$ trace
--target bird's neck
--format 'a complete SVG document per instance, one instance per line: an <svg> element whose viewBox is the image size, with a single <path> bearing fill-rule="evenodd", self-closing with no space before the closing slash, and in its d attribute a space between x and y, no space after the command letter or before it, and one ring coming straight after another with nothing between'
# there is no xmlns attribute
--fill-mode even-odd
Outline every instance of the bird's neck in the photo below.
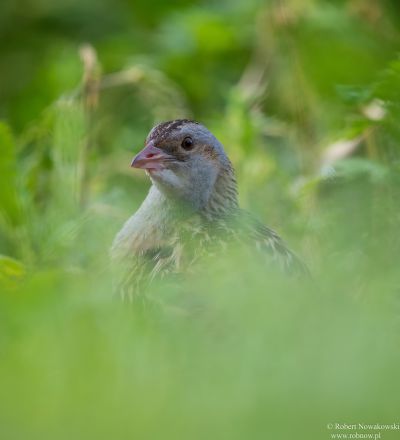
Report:
<svg viewBox="0 0 400 440"><path fill-rule="evenodd" d="M150 190L147 196L139 208L126 222L114 240L111 251L113 258L118 259L133 254L139 254L143 253L147 250L162 246L166 239L174 233L173 225L177 223L173 221L177 214L176 207L172 205L166 196L153 185Z"/></svg>
<svg viewBox="0 0 400 440"><path fill-rule="evenodd" d="M225 217L238 209L238 199L236 179L232 165L229 162L222 170L218 176L207 203L199 213L209 221L217 220Z"/></svg>
<svg viewBox="0 0 400 440"><path fill-rule="evenodd" d="M147 223L151 217L152 222L158 222L165 226L170 221L174 223L187 220L192 217L199 217L211 222L227 216L232 212L238 210L237 185L233 168L228 161L220 171L211 190L204 188L199 185L192 189L191 198L186 202L181 199L176 198L164 191L155 184L153 184L145 200L139 209L140 218L146 218ZM209 192L207 199L203 197ZM198 199L202 199L202 203L198 203ZM199 190L203 193L198 194ZM193 199L197 202L192 203Z"/></svg>
<svg viewBox="0 0 400 440"><path fill-rule="evenodd" d="M218 177L206 205L200 211L195 212L183 206L163 193L156 186L152 185L147 196L135 214L129 218L115 238L111 252L114 258L119 258L134 253L142 253L149 249L160 247L173 236L179 235L179 231L186 223L194 223L200 226L203 219L209 224L224 218L238 210L236 182L233 170L229 165Z"/></svg>
<svg viewBox="0 0 400 440"><path fill-rule="evenodd" d="M146 198L135 215L138 221L142 222L147 225L156 223L162 226L163 229L168 228L170 222L177 222L187 220L192 217L200 217L204 218L208 221L213 221L225 217L238 209L238 204L237 185L233 169L230 164L221 172L217 178L213 189L206 203L200 210L196 211L192 209L191 205L186 205L179 201L167 195L153 184Z"/></svg>

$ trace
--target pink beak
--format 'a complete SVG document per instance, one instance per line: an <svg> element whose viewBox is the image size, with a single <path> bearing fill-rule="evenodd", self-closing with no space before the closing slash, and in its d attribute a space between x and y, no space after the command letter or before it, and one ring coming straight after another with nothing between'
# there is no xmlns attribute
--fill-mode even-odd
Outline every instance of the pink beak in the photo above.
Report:
<svg viewBox="0 0 400 440"><path fill-rule="evenodd" d="M149 170L162 170L164 167L164 162L169 156L166 152L155 146L151 140L143 150L138 153L133 159L131 163L131 167Z"/></svg>

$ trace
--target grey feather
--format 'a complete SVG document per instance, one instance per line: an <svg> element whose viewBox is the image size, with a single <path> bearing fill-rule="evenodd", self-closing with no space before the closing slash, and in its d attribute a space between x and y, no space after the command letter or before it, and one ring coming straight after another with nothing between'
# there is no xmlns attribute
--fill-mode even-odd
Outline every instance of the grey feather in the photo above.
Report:
<svg viewBox="0 0 400 440"><path fill-rule="evenodd" d="M286 272L308 273L307 267L286 245L278 234L255 219L248 213L239 208L237 197L237 186L233 168L220 142L202 125L196 122L187 120L177 120L162 123L152 129L146 142L151 142L168 155L162 171L150 174L152 185L146 198L135 214L129 218L115 238L111 250L112 259L123 267L120 285L121 292L129 292L128 296L140 296L143 285L158 277L173 273L187 272L201 256L215 251L214 243L240 243L245 246L252 247L256 253L261 252L271 264L277 263ZM182 140L189 135L193 140L194 146L192 151L185 151L180 147Z"/></svg>

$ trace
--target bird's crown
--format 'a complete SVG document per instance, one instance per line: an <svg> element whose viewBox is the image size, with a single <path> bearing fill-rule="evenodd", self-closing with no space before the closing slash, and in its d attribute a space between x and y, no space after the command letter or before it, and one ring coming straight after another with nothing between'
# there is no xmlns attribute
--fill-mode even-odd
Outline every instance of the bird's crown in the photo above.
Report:
<svg viewBox="0 0 400 440"><path fill-rule="evenodd" d="M202 125L198 122L193 120L187 119L176 119L174 120L162 122L153 127L148 136L147 141L153 140L154 141L161 141L167 139L172 132L179 130L183 127L199 127Z"/></svg>

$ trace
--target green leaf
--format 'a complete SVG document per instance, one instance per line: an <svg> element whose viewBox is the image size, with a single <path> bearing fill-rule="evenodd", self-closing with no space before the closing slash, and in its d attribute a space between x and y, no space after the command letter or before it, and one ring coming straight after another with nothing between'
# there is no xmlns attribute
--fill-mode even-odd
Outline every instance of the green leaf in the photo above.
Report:
<svg viewBox="0 0 400 440"><path fill-rule="evenodd" d="M22 263L10 257L4 255L0 255L0 283L6 286L11 287L17 281L23 278L26 273L26 269Z"/></svg>
<svg viewBox="0 0 400 440"><path fill-rule="evenodd" d="M14 223L16 222L18 215L17 179L16 150L15 143L10 128L4 122L0 122L0 149L1 153L0 168L0 214L7 222Z"/></svg>

